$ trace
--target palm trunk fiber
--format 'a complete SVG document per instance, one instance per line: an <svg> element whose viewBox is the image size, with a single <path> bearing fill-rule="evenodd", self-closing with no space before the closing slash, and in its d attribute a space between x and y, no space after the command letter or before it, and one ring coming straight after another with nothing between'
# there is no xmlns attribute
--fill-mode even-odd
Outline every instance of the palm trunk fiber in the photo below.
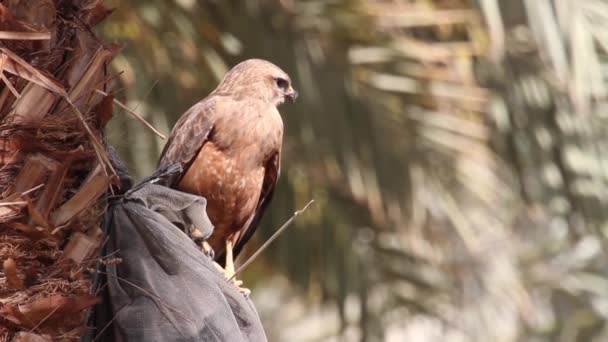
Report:
<svg viewBox="0 0 608 342"><path fill-rule="evenodd" d="M112 115L112 96L106 96L112 76L107 73L107 65L117 50L116 46L103 44L91 29L111 12L98 0L0 0L0 328L0 341L75 341L84 333L87 312L98 300L91 290L91 274L96 252L103 241L100 223L105 207L104 194L110 190L116 178L104 145L103 127Z"/></svg>

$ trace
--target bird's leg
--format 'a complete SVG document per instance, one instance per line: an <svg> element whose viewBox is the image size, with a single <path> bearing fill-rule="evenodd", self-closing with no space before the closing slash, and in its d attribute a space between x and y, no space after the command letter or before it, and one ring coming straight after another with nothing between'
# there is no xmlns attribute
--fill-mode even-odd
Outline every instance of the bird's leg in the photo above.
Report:
<svg viewBox="0 0 608 342"><path fill-rule="evenodd" d="M252 292L248 289L241 287L243 282L232 277L235 275L234 259L233 256L233 251L235 236L230 236L226 241L226 248L225 255L226 255L224 272L227 279L232 279L231 281L243 295L248 296Z"/></svg>
<svg viewBox="0 0 608 342"><path fill-rule="evenodd" d="M233 256L233 239L231 235L226 241L226 250L225 269L226 277L229 279L233 276L235 272Z"/></svg>

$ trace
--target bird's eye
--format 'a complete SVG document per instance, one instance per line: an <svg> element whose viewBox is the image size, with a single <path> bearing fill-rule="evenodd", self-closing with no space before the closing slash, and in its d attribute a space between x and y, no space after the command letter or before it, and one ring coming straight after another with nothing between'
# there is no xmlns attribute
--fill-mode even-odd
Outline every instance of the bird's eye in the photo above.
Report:
<svg viewBox="0 0 608 342"><path fill-rule="evenodd" d="M277 86L281 89L287 89L288 87L288 81L282 78L276 78L276 82Z"/></svg>

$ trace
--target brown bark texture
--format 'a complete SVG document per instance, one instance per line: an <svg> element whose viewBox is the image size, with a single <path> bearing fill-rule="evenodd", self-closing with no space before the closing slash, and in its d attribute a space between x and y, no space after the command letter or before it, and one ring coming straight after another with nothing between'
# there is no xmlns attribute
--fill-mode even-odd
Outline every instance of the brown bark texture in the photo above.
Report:
<svg viewBox="0 0 608 342"><path fill-rule="evenodd" d="M93 292L91 278L97 252L104 239L100 224L106 205L105 200L117 178L105 148L103 128L111 116L113 99L109 90L112 77L106 67L118 49L115 45L103 44L91 29L112 11L99 0L1 0L0 5L0 312L0 341L75 341L84 333L87 311L99 301Z"/></svg>

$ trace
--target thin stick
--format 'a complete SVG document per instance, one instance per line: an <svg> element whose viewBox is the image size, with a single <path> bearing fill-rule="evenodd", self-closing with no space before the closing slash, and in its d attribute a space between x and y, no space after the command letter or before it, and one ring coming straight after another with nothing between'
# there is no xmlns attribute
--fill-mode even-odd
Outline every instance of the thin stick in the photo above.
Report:
<svg viewBox="0 0 608 342"><path fill-rule="evenodd" d="M113 102L123 109L125 110L150 129L157 135L163 139L166 139L166 136L164 135L155 128L142 117L133 111L124 104L118 100L113 98ZM109 96L109 94L105 92L98 89L96 89L96 92L104 96Z"/></svg>
<svg viewBox="0 0 608 342"><path fill-rule="evenodd" d="M30 333L34 331L42 324L50 318L60 307L61 306L57 306L48 314L32 328L29 331Z"/></svg>
<svg viewBox="0 0 608 342"><path fill-rule="evenodd" d="M308 202L301 210L294 212L293 216L280 227L260 248L244 263L239 267L231 277L227 280L228 282L235 278L238 273L240 272L252 262L273 242L285 229L289 227L296 217L303 213L314 201L314 199Z"/></svg>
<svg viewBox="0 0 608 342"><path fill-rule="evenodd" d="M12 206L21 205L25 205L29 202L25 201L16 201L14 202L0 202L0 207L5 206Z"/></svg>
<svg viewBox="0 0 608 342"><path fill-rule="evenodd" d="M29 194L39 189L44 186L44 183L42 183L32 188L21 193L22 196Z"/></svg>
<svg viewBox="0 0 608 342"><path fill-rule="evenodd" d="M177 309L169 305L162 300L162 298L140 286L130 281L125 278L106 272L98 270L92 270L90 271L106 275L114 278L121 282L123 282L131 286L140 291L146 295L156 300L169 309L180 315L185 319L192 322L187 316Z"/></svg>
<svg viewBox="0 0 608 342"><path fill-rule="evenodd" d="M4 74L5 73L0 73L0 76L8 88L13 94L16 98L20 99L21 97L21 96L8 79Z"/></svg>
<svg viewBox="0 0 608 342"><path fill-rule="evenodd" d="M147 92L142 99L143 100L145 100L151 93L155 86L159 83L159 79L156 79L155 81ZM139 105L143 102L139 101L132 110L132 111L136 111L139 106Z"/></svg>
<svg viewBox="0 0 608 342"><path fill-rule="evenodd" d="M94 342L98 340L98 338L100 338L107 328L111 326L111 325L115 320L117 318L118 314L114 314L112 317L112 319L99 331L93 339L92 342Z"/></svg>
<svg viewBox="0 0 608 342"><path fill-rule="evenodd" d="M78 109L64 91L62 96L63 98L76 115L81 122L85 129L92 143L95 152L101 165L105 165L108 169L109 168L113 175L117 175L110 161L105 153L105 150L103 146L96 137L88 125L84 116ZM104 166L103 170L106 175L109 174Z"/></svg>
<svg viewBox="0 0 608 342"><path fill-rule="evenodd" d="M0 39L7 40L50 40L51 36L50 32L28 32L6 31L0 31Z"/></svg>

